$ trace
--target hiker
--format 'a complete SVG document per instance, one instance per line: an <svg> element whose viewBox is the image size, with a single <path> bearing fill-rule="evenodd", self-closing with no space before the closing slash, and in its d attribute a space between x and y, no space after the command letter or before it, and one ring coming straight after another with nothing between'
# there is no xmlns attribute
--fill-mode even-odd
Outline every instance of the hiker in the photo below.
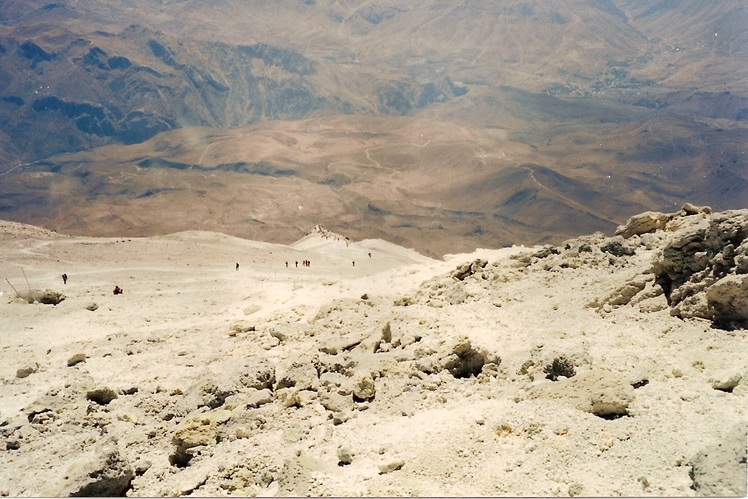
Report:
<svg viewBox="0 0 748 499"><path fill-rule="evenodd" d="M116 285L113 291L114 296L115 295L118 295L123 294L123 289Z"/></svg>
<svg viewBox="0 0 748 499"><path fill-rule="evenodd" d="M298 261L295 261L295 265L297 269L298 267Z"/></svg>
<svg viewBox="0 0 748 499"><path fill-rule="evenodd" d="M63 283L66 284L68 277L66 273L63 273L62 275Z"/></svg>
<svg viewBox="0 0 748 499"><path fill-rule="evenodd" d="M236 263L235 269L238 271L239 269L239 263Z"/></svg>
<svg viewBox="0 0 748 499"><path fill-rule="evenodd" d="M353 267L355 267L355 261L353 261L352 264Z"/></svg>
<svg viewBox="0 0 748 499"><path fill-rule="evenodd" d="M286 260L285 265L287 269L288 267L288 263Z"/></svg>

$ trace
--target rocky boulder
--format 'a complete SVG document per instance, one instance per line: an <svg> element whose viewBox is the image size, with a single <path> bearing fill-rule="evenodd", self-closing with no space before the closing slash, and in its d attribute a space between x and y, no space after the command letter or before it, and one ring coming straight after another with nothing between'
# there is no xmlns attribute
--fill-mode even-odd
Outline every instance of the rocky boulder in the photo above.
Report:
<svg viewBox="0 0 748 499"><path fill-rule="evenodd" d="M180 467L187 466L192 458L204 447L216 445L219 428L231 418L231 411L221 409L210 411L199 409L185 418L175 430L172 441L176 448L170 459L171 464Z"/></svg>
<svg viewBox="0 0 748 499"><path fill-rule="evenodd" d="M672 219L673 215L662 213L649 211L632 217L623 225L618 227L615 234L627 239L635 235L640 235L653 232L664 229L667 223Z"/></svg>
<svg viewBox="0 0 748 499"><path fill-rule="evenodd" d="M42 496L55 497L67 496L72 497L124 497L130 486L135 474L131 466L121 455L115 442L111 440L106 440L91 450L73 461L69 466L63 480L59 483L53 485L41 494Z"/></svg>
<svg viewBox="0 0 748 499"><path fill-rule="evenodd" d="M692 468L690 474L693 482L691 487L700 496L726 496L745 497L747 490L746 471L746 425L738 425L730 430L723 441L706 448L699 452L692 460Z"/></svg>
<svg viewBox="0 0 748 499"><path fill-rule="evenodd" d="M472 262L467 262L459 266L452 273L452 277L457 280L462 281L468 277L480 271L485 268L488 262L483 259L477 259Z"/></svg>
<svg viewBox="0 0 748 499"><path fill-rule="evenodd" d="M533 385L527 394L527 399L547 399L559 401L579 410L593 414L604 419L614 419L629 415L628 409L634 398L634 389L628 381L605 370L593 370L568 378L560 378L556 381L549 381Z"/></svg>
<svg viewBox="0 0 748 499"><path fill-rule="evenodd" d="M736 210L712 214L705 210L690 214L693 210L684 210L688 215L673 218L666 229L673 232L669 241L657 255L653 267L657 283L661 286L672 309L672 314L684 318L701 318L711 320L718 325L739 325L748 319L748 284L746 277L748 254L748 210Z"/></svg>

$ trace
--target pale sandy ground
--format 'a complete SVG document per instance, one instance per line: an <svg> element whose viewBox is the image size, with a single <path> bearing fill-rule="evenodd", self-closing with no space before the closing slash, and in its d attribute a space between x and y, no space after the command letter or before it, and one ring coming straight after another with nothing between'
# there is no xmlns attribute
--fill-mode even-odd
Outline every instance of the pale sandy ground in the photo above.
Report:
<svg viewBox="0 0 748 499"><path fill-rule="evenodd" d="M519 264L511 256L538 250L519 247L448 256L441 262L379 240L350 241L316 232L290 246L248 241L209 232L189 232L154 238L72 238L4 221L0 227L0 431L0 493L13 496L66 495L77 491L97 473L129 475L123 493L133 496L191 495L652 496L745 495L745 466L735 468L733 447L744 452L748 391L748 338L745 332L712 329L709 322L671 318L662 296L649 298L649 313L634 305L601 309L587 306L645 272L655 250L638 249L636 256L603 265L593 259L578 268ZM477 375L458 379L445 367L465 350L483 355L487 364ZM6 278L21 292L29 288L62 291L66 299L56 306L18 302ZM561 355L573 361L577 376L549 381L542 369ZM489 264L462 282L449 276L458 265L481 258ZM623 418L603 418L590 408L598 404L624 411ZM193 458L176 466L169 462L180 443ZM94 390L111 390L118 397L105 404L90 399ZM270 390L257 385L264 371L275 375ZM81 352L87 360L70 366L67 361ZM115 284L125 289L121 296L111 294Z"/></svg>

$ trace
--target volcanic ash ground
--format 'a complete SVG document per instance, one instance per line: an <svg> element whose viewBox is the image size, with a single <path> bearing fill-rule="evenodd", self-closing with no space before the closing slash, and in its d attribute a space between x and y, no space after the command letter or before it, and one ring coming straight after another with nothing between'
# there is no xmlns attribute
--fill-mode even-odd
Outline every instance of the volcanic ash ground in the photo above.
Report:
<svg viewBox="0 0 748 499"><path fill-rule="evenodd" d="M446 256L441 262L379 240L352 241L319 227L292 246L247 241L205 231L150 238L76 238L10 222L0 222L1 299L0 494L15 496L119 495L442 496L746 496L746 419L748 390L748 210L721 212L687 205L677 213L645 213L633 218L612 237L596 234L545 247L517 247Z"/></svg>

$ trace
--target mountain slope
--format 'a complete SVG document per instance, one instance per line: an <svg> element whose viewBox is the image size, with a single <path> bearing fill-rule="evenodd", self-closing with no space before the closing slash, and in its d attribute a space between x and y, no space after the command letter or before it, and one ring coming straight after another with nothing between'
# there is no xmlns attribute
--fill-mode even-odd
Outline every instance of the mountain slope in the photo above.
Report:
<svg viewBox="0 0 748 499"><path fill-rule="evenodd" d="M748 210L718 213L688 205L675 213L641 213L620 229L620 236L584 235L551 247L518 247L451 255L440 262L378 240L354 241L320 227L291 246L243 240L201 230L150 238L77 238L0 221L0 272L10 280L0 284L0 314L4 319L0 344L7 360L0 365L0 432L6 447L0 454L0 489L9 496L173 496L554 496L740 496L746 493L746 449L748 338L745 334L748 252ZM55 307L17 298L10 281L25 295L24 283L65 296Z"/></svg>

